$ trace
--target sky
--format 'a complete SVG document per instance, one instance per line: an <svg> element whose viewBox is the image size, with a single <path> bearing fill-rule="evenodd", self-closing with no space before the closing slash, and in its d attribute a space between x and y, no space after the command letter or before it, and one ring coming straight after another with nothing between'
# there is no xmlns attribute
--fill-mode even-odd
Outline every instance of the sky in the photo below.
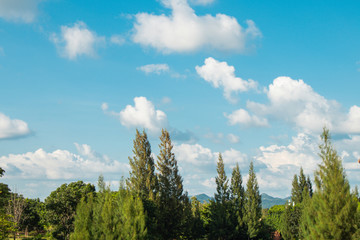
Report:
<svg viewBox="0 0 360 240"><path fill-rule="evenodd" d="M174 146L174 151L184 183L184 189L191 195L203 193L211 195L215 192L216 163L220 152L223 157L229 179L233 168L238 162L245 185L248 174L249 163L253 161L261 193L279 197L290 196L292 178L303 167L305 174L314 179L314 172L321 162L318 146L321 142L320 135L324 126L330 129L333 143L342 159L346 174L352 187L359 185L360 131L360 3L356 1L202 0L154 0L122 1L76 0L0 0L0 167L7 171L0 181L26 197L43 199L62 184L80 180L95 184L99 175L103 174L106 181L116 190L122 176L127 177L129 173L128 157L133 156L132 149L136 128L147 132L155 160L159 150L159 138L162 127L169 130Z"/></svg>

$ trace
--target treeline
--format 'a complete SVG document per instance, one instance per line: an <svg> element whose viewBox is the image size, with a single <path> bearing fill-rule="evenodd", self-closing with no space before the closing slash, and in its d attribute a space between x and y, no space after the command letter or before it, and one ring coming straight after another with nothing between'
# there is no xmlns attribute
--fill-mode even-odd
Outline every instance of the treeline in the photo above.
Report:
<svg viewBox="0 0 360 240"><path fill-rule="evenodd" d="M222 157L219 153L217 164L216 191L213 199L206 203L200 203L194 196L190 200L183 188L183 180L180 175L170 136L167 130L163 130L160 138L159 155L154 159L146 132L137 131L133 144L133 156L128 158L131 169L129 178L121 180L119 191L112 191L106 185L103 177L99 176L97 192L94 185L80 181L62 185L48 196L44 201L25 199L20 195L11 192L5 184L0 184L0 239L6 239L9 234L15 235L19 232L30 232L35 240L40 238L81 240L100 239L216 239L221 240L246 239L360 239L360 226L359 199L357 191L351 192L349 183L344 172L341 159L331 143L329 131L324 129L322 136L322 143L319 147L322 161L315 173L315 190L313 191L309 176L305 176L301 167L299 175L295 175L292 184L291 201L284 205L278 205L262 210L259 189L253 163L250 163L248 181L244 183L238 163L232 170L231 177L227 177ZM0 168L0 175L5 172Z"/></svg>

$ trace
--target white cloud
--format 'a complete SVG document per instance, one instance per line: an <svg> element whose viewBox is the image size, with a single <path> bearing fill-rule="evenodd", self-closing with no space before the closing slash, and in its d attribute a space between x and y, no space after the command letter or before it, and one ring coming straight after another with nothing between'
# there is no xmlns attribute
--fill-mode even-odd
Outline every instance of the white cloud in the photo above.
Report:
<svg viewBox="0 0 360 240"><path fill-rule="evenodd" d="M252 115L244 109L240 109L229 115L224 115L229 118L230 124L240 123L249 126L262 126L267 125L267 118L275 119L287 122L305 131L310 131L316 133L322 132L323 126L327 126L333 133L338 133L355 134L360 133L360 107L355 105L351 107L347 113L337 101L327 99L316 92L307 84L302 80L294 80L289 77L277 77L273 82L265 91L269 102L265 104L249 101L247 103L247 108L254 114Z"/></svg>
<svg viewBox="0 0 360 240"><path fill-rule="evenodd" d="M302 133L298 133L298 135L292 138L292 142L288 146L271 145L267 147L263 146L259 148L260 154L256 156L256 160L266 165L268 170L272 172L276 172L281 173L289 169L298 169L302 166L306 172L311 172L315 170L316 166L319 162L319 159L317 155L318 151L318 138L308 134Z"/></svg>
<svg viewBox="0 0 360 240"><path fill-rule="evenodd" d="M211 188L209 189L214 190L216 189L216 181L214 177L213 177L209 179L205 179L205 180L201 182L201 186L202 185L207 188Z"/></svg>
<svg viewBox="0 0 360 240"><path fill-rule="evenodd" d="M240 140L239 136L233 134L229 134L228 133L227 138L230 143L239 143L240 141Z"/></svg>
<svg viewBox="0 0 360 240"><path fill-rule="evenodd" d="M244 51L248 40L261 36L260 32L253 21L247 20L247 28L241 27L235 18L222 14L217 14L215 17L210 15L201 16L197 16L192 8L188 4L186 0L162 0L163 5L172 10L171 16L161 15L156 15L145 13L138 13L135 17L133 41L144 46L150 46L164 53L179 52L190 52L195 51L204 47L230 51Z"/></svg>
<svg viewBox="0 0 360 240"><path fill-rule="evenodd" d="M216 161L217 157L216 153L214 153L208 148L201 146L203 145L197 144L183 144L179 145L175 145L173 149L176 157L179 162L185 166L185 164L190 164L198 166L209 165L207 164L212 164Z"/></svg>
<svg viewBox="0 0 360 240"><path fill-rule="evenodd" d="M228 118L229 123L230 125L234 125L238 124L247 126L248 127L252 126L257 127L266 127L269 125L267 120L266 118L262 118L254 115L250 115L246 110L242 109L239 109L230 114L224 114L225 117Z"/></svg>
<svg viewBox="0 0 360 240"><path fill-rule="evenodd" d="M125 39L120 35L112 35L110 39L110 42L117 45L123 45L125 43Z"/></svg>
<svg viewBox="0 0 360 240"><path fill-rule="evenodd" d="M236 102L236 99L231 95L234 93L249 91L251 89L256 89L258 84L254 81L250 79L247 81L235 76L235 69L233 66L229 66L226 62L220 62L210 57L205 59L204 66L196 66L195 68L199 76L205 80L213 85L213 87L218 88L222 87L224 90L224 94L225 98L231 102Z"/></svg>
<svg viewBox="0 0 360 240"><path fill-rule="evenodd" d="M99 36L94 32L88 29L84 22L78 21L72 27L66 26L61 26L61 35L52 34L51 39L55 44L59 50L61 56L69 59L73 60L80 56L84 55L94 57L97 55L95 49L100 43L100 45L105 42L105 38Z"/></svg>
<svg viewBox="0 0 360 240"><path fill-rule="evenodd" d="M7 116L2 113L0 113L0 139L5 139L19 137L27 135L30 133L30 130L27 123L21 120L15 119L11 119Z"/></svg>
<svg viewBox="0 0 360 240"><path fill-rule="evenodd" d="M158 75L162 73L167 72L170 70L169 66L166 64L149 64L137 68L137 69L142 71L147 74L153 73L158 74Z"/></svg>
<svg viewBox="0 0 360 240"><path fill-rule="evenodd" d="M0 157L0 166L7 171L6 178L27 179L43 179L54 180L63 179L65 180L74 179L78 180L79 176L86 178L97 178L100 173L119 174L119 178L122 173L129 171L129 165L116 161L110 161L106 156L102 156L96 153L87 144L75 144L79 151L80 155L72 153L66 150L56 150L52 152L47 152L40 148L34 152L30 152L22 154L12 154Z"/></svg>
<svg viewBox="0 0 360 240"><path fill-rule="evenodd" d="M111 111L110 114L119 117L120 121L123 126L129 127L144 128L148 130L153 133L159 133L162 128L166 128L168 125L167 117L165 113L160 110L156 110L154 104L145 97L134 97L134 106L128 105L122 110L118 113ZM106 107L102 106L102 110L107 111L108 107L106 104Z"/></svg>
<svg viewBox="0 0 360 240"><path fill-rule="evenodd" d="M194 5L203 5L203 6L211 4L216 0L190 0L190 3Z"/></svg>
<svg viewBox="0 0 360 240"><path fill-rule="evenodd" d="M20 22L29 23L33 22L35 20L37 13L38 9L37 11L38 4L43 0L0 0L0 18L2 18L8 21Z"/></svg>
<svg viewBox="0 0 360 240"><path fill-rule="evenodd" d="M229 150L227 150L222 153L223 160L225 165L227 165L227 167L233 168L236 164L237 163L238 163L240 167L247 167L249 164L250 163L246 154L242 153L239 151L232 148Z"/></svg>

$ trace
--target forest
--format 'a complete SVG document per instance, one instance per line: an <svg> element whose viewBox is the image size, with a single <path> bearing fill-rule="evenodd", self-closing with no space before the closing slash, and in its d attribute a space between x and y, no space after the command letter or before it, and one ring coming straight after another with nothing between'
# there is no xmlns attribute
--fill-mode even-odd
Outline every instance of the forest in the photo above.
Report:
<svg viewBox="0 0 360 240"><path fill-rule="evenodd" d="M299 174L295 174L292 183L291 200L283 205L275 205L268 209L262 209L259 188L253 163L250 164L247 182L243 184L243 178L238 163L232 170L231 176L227 176L222 155L218 154L216 184L216 191L212 199L207 202L201 203L194 197L189 198L188 194L183 187L183 179L180 173L169 132L163 128L160 138L159 155L154 159L146 132L137 130L133 144L133 156L129 157L130 170L129 177L121 179L118 191L113 191L106 185L103 175L99 176L97 186L79 181L61 185L44 200L24 198L21 194L11 191L6 184L0 182L0 239L62 239L66 240L119 239L207 239L211 240L254 239L360 239L360 213L359 194L357 188L351 189L343 167L341 158L332 144L329 130L324 127L321 137L322 141L319 147L319 156L321 162L314 174L314 182L300 169ZM6 169L0 169L0 176L6 175Z"/></svg>

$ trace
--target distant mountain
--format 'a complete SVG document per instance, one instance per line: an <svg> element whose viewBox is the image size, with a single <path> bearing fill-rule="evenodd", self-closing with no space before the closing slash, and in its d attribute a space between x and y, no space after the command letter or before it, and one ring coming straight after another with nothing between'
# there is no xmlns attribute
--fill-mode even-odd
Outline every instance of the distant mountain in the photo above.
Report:
<svg viewBox="0 0 360 240"><path fill-rule="evenodd" d="M269 208L275 205L282 205L286 203L290 198L290 197L285 198L281 198L273 197L265 193L263 193L262 195L261 193L262 204L262 208ZM214 199L205 194L199 194L194 196L198 199L198 201L202 203L209 202L210 199Z"/></svg>
<svg viewBox="0 0 360 240"><path fill-rule="evenodd" d="M203 203L208 202L209 202L210 199L214 199L213 198L208 196L209 195L203 194L197 194L199 195L195 195L195 196L199 202Z"/></svg>
<svg viewBox="0 0 360 240"><path fill-rule="evenodd" d="M265 193L261 194L262 203L262 207L263 209L273 207L271 206L278 205L282 205L286 203L290 198L291 197L283 198L279 198L273 197Z"/></svg>

